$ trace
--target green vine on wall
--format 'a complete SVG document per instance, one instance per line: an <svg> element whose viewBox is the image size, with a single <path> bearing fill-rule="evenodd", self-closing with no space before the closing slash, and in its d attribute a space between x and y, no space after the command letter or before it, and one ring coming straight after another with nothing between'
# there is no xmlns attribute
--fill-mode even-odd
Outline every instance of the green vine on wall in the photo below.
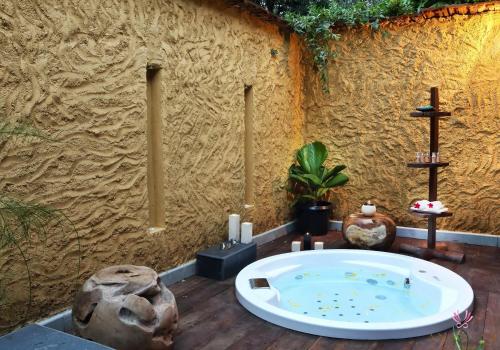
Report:
<svg viewBox="0 0 500 350"><path fill-rule="evenodd" d="M332 24L332 18L330 9L313 6L309 8L309 13L305 15L301 15L293 12L289 12L285 14L285 19L294 29L297 33L303 36L308 49L312 57L314 67L316 68L323 86L323 90L327 93L329 92L329 84L328 65L329 61L335 57L336 53L331 49L330 42L333 40L340 40L340 35L335 33L331 30Z"/></svg>
<svg viewBox="0 0 500 350"><path fill-rule="evenodd" d="M327 4L319 5L311 0L307 11L294 11L293 6L289 6L287 11L283 14L285 19L297 33L303 36L307 47L311 54L313 66L318 73L324 93L329 93L329 75L328 68L329 62L338 55L332 48L331 41L340 39L340 34L331 31L337 25L353 26L367 24L374 30L378 30L380 21L391 17L420 12L423 8L446 6L444 5L477 2L483 2L483 0L461 0L447 1L425 0L360 0L356 1L348 0L330 0Z"/></svg>

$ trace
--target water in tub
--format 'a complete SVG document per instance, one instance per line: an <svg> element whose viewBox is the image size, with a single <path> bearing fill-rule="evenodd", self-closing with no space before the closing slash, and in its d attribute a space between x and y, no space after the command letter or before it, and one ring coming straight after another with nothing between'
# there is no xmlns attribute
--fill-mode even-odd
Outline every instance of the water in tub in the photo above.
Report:
<svg viewBox="0 0 500 350"><path fill-rule="evenodd" d="M347 267L301 268L274 278L271 285L280 291L280 307L293 312L307 316L338 321L367 323L380 322L398 322L434 314L439 310L441 302L441 295L440 288L417 279L410 278L410 286L405 289L405 279L410 276L371 267Z"/></svg>

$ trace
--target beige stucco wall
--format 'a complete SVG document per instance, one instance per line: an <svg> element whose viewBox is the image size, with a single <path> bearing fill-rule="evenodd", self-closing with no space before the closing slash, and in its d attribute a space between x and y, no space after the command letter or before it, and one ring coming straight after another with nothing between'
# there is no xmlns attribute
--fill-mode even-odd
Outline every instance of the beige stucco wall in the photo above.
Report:
<svg viewBox="0 0 500 350"><path fill-rule="evenodd" d="M389 214L401 225L425 227L426 221L409 214L407 210L413 201L427 197L427 171L406 168L406 162L413 159L416 151L428 151L429 121L408 117L417 105L428 104L430 86L439 86L442 110L452 111L452 117L440 122L440 156L451 161L451 165L439 172L439 197L454 213L454 217L438 220L438 227L443 229L500 234L500 165L499 161L500 99L500 12L491 12L473 16L457 16L430 20L418 19L418 23L386 23L377 34L366 28L342 31L342 40L333 44L339 55L329 68L331 95L325 96L316 80L308 78L305 93L306 124L305 135L307 140L320 139L327 144L336 161L346 164L351 180L348 186L338 192L337 199L339 207L335 215L339 218L357 210L364 201L371 199L377 203L380 210Z"/></svg>
<svg viewBox="0 0 500 350"><path fill-rule="evenodd" d="M215 1L109 1L91 0L70 2L15 0L0 2L0 111L10 120L30 120L41 130L56 137L61 142L11 141L0 145L0 190L24 199L39 201L63 209L75 224L81 237L82 263L80 282L101 267L123 263L147 265L161 271L193 258L195 252L226 237L228 214L236 212L253 221L256 234L287 221L287 202L282 186L295 149L302 143L302 93L303 72L297 36L281 34L276 26L266 24ZM77 240L73 237L59 238L29 248L34 280L34 306L30 318L38 318L69 306L74 292L73 285L76 275ZM148 63L161 65L164 181L166 216L163 233L147 234L148 222L146 111L146 67ZM27 293L27 279L18 253L5 249L0 257L0 276L8 297L0 307L0 331L16 324L23 314ZM244 213L244 84L252 84L254 93L255 201L253 210ZM276 58L270 57L272 47L279 52Z"/></svg>
<svg viewBox="0 0 500 350"><path fill-rule="evenodd" d="M227 214L236 212L255 223L255 234L287 221L287 203L283 183L294 152L305 140L321 139L329 146L332 162L345 162L352 182L336 192L336 218L355 211L365 199L375 199L381 211L389 212L401 225L424 225L405 212L411 201L425 196L427 179L423 171L406 169L405 162L427 146L428 124L407 115L417 105L426 103L429 86L440 86L443 109L451 110L454 115L442 124L441 155L451 159L453 165L441 172L440 197L455 213L455 217L439 220L440 227L465 231L499 233L499 175L498 160L500 42L498 13L422 21L417 24L388 24L376 35L365 29L346 31L335 46L341 55L331 66L331 95L325 96L302 58L298 37L282 34L275 25L266 24L216 1L133 1L125 2L88 0L75 2L15 0L0 2L0 113L10 120L27 120L60 142L15 140L0 144L0 191L28 200L39 201L63 209L76 225L81 238L82 264L80 282L102 266L123 263L144 264L161 271L193 258L195 252L225 238ZM35 319L55 312L71 304L76 276L77 242L74 236L56 237L28 248L34 281L34 308L30 316ZM161 65L162 146L164 199L166 210L164 231L148 235L146 96L146 64ZM18 253L5 249L0 256L1 285L8 295L0 303L0 332L17 324L25 310L27 279ZM253 209L244 211L244 85L252 85L254 94L255 200ZM272 47L280 52L276 58L270 57Z"/></svg>

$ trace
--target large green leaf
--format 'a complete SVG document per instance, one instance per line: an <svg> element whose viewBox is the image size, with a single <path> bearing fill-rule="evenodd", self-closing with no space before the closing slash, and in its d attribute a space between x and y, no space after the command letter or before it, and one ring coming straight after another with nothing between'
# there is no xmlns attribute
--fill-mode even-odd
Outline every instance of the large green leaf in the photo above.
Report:
<svg viewBox="0 0 500 350"><path fill-rule="evenodd" d="M330 188L339 186L343 185L348 182L349 179L348 178L345 174L340 173L335 176L336 177L331 177L329 180L324 183L324 187L326 187Z"/></svg>
<svg viewBox="0 0 500 350"><path fill-rule="evenodd" d="M320 169L320 177L322 180L323 181L325 180L326 176L328 173L329 172L327 168L323 166L321 166Z"/></svg>
<svg viewBox="0 0 500 350"><path fill-rule="evenodd" d="M312 143L304 145L297 153L296 157L298 162L303 169L308 173L313 174L317 176L321 176L321 167L328 155L327 149L323 143L317 141Z"/></svg>
<svg viewBox="0 0 500 350"><path fill-rule="evenodd" d="M294 174L290 174L289 177L290 178L304 184L308 186L310 185L310 181L302 176L300 175Z"/></svg>
<svg viewBox="0 0 500 350"><path fill-rule="evenodd" d="M327 188L323 187L321 188L317 191L317 195L318 199L324 196L330 189L331 188Z"/></svg>
<svg viewBox="0 0 500 350"><path fill-rule="evenodd" d="M300 195L292 202L291 206L295 206L297 203L302 202L309 202L313 201L313 202L317 200L315 196L311 195Z"/></svg>
<svg viewBox="0 0 500 350"><path fill-rule="evenodd" d="M296 154L296 162L289 167L288 171L289 179L292 185L289 191L295 194L294 204L299 201L309 200L317 201L322 199L330 191L332 187L340 186L344 184L348 181L348 177L340 172L347 167L344 165L337 165L332 170L323 165L328 155L326 148L321 142L313 142L302 147Z"/></svg>
<svg viewBox="0 0 500 350"><path fill-rule="evenodd" d="M321 186L322 184L322 179L317 176L313 174L304 174L300 176L309 180L316 186Z"/></svg>
<svg viewBox="0 0 500 350"><path fill-rule="evenodd" d="M304 174L304 170L299 166L295 164L292 164L289 168L289 175L291 174L300 175Z"/></svg>
<svg viewBox="0 0 500 350"><path fill-rule="evenodd" d="M323 178L324 181L328 181L331 177L334 177L339 173L347 167L344 165L338 165L334 167L334 168L327 172L327 173Z"/></svg>

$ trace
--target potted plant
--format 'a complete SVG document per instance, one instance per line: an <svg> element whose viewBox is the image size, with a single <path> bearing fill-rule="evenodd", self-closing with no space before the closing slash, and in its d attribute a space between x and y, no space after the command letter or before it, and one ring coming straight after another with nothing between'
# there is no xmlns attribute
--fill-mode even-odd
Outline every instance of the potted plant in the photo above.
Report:
<svg viewBox="0 0 500 350"><path fill-rule="evenodd" d="M328 199L332 188L341 186L348 182L348 177L341 172L347 167L344 165L337 165L329 170L324 164L328 156L328 151L323 143L317 141L305 145L296 152L296 161L290 166L288 178L290 184L289 191L295 196L291 207L294 207L299 229L303 233L308 232L313 235L325 235L328 231L328 226L333 204Z"/></svg>

